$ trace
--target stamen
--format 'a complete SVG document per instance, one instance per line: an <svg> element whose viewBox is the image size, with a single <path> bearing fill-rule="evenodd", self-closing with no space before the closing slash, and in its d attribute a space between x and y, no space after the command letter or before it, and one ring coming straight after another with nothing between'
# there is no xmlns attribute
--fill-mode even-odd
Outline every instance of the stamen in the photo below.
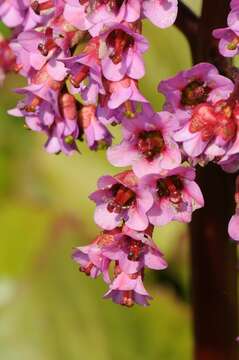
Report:
<svg viewBox="0 0 239 360"><path fill-rule="evenodd" d="M130 239L129 249L128 258L129 260L134 261L138 261L140 257L143 246L143 245L144 244L139 241L132 239Z"/></svg>
<svg viewBox="0 0 239 360"><path fill-rule="evenodd" d="M54 2L51 0L49 0L43 3L39 3L37 0L31 3L31 7L36 14L39 15L40 15L41 11L49 10L50 9L54 7Z"/></svg>
<svg viewBox="0 0 239 360"><path fill-rule="evenodd" d="M47 39L46 43L45 44L41 43L38 46L38 50L40 51L43 56L48 56L49 52L54 49L57 48L57 44L55 43L53 39Z"/></svg>
<svg viewBox="0 0 239 360"><path fill-rule="evenodd" d="M140 153L141 152L149 161L153 160L156 155L160 154L163 150L165 146L164 140L162 135L160 131L150 131L146 132L146 131L139 134L138 142L137 146Z"/></svg>
<svg viewBox="0 0 239 360"><path fill-rule="evenodd" d="M182 200L182 195L181 193L183 188L183 184L181 180L178 176L174 175L168 177L164 179L159 179L157 182L157 193L160 198L163 197L167 197L174 205L178 205Z"/></svg>
<svg viewBox="0 0 239 360"><path fill-rule="evenodd" d="M86 78L89 72L89 67L85 65L83 66L82 66L80 70L75 76L71 76L70 79L71 82L73 86L77 88L79 87L81 82Z"/></svg>
<svg viewBox="0 0 239 360"><path fill-rule="evenodd" d="M239 44L239 37L235 37L227 46L228 51L229 50L233 50L232 51L237 49L237 48Z"/></svg>
<svg viewBox="0 0 239 360"><path fill-rule="evenodd" d="M83 267L81 267L78 269L82 272L83 272L88 276L90 276L91 271L94 265L91 261L87 266Z"/></svg>
<svg viewBox="0 0 239 360"><path fill-rule="evenodd" d="M24 106L24 110L28 112L34 112L36 111L36 107L40 104L41 100L39 97L34 97L31 102L30 104Z"/></svg>
<svg viewBox="0 0 239 360"><path fill-rule="evenodd" d="M127 188L122 185L118 184L116 184L116 185L112 187L113 196L114 196L112 200L108 203L107 209L109 212L120 213L123 209L127 209L128 208L132 205L135 200L135 194L131 189Z"/></svg>
<svg viewBox="0 0 239 360"><path fill-rule="evenodd" d="M128 118L134 118L135 116L135 114L133 110L131 101L127 100L124 104L125 110L124 115Z"/></svg>
<svg viewBox="0 0 239 360"><path fill-rule="evenodd" d="M134 44L134 38L125 32L119 29L116 29L111 32L108 37L106 41L108 44L114 48L114 50L110 57L113 63L116 64L121 63L123 54L130 46L131 48Z"/></svg>
<svg viewBox="0 0 239 360"><path fill-rule="evenodd" d="M126 306L127 307L132 307L134 305L133 292L134 291L130 290L128 291L124 291L123 296L122 305Z"/></svg>
<svg viewBox="0 0 239 360"><path fill-rule="evenodd" d="M203 81L199 80L195 80L191 82L182 90L181 103L181 104L185 106L185 105L194 106L206 101L209 93L211 89L207 86L205 85Z"/></svg>

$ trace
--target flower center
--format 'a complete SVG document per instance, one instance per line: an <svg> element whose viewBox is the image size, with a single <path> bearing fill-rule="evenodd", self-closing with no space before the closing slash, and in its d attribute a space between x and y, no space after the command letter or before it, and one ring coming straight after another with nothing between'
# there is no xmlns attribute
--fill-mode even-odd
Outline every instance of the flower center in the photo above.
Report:
<svg viewBox="0 0 239 360"><path fill-rule="evenodd" d="M130 291L123 291L123 295L122 304L123 305L127 307L132 307L134 304L134 297L133 290L128 290Z"/></svg>
<svg viewBox="0 0 239 360"><path fill-rule="evenodd" d="M224 101L220 101L214 106L208 104L204 104L198 105L193 112L190 123L189 127L189 131L192 133L201 132L201 136L203 141L209 141L214 136L220 136L223 140L228 141L232 139L235 135L237 130L237 124L236 117L237 111L237 106L231 106Z"/></svg>
<svg viewBox="0 0 239 360"><path fill-rule="evenodd" d="M228 42L227 48L228 50L232 50L232 51L237 49L237 48L239 44L239 38L237 35L229 44Z"/></svg>
<svg viewBox="0 0 239 360"><path fill-rule="evenodd" d="M114 29L108 36L105 42L109 45L108 46L113 48L113 50L110 56L111 59L114 64L117 64L121 62L124 53L128 48L133 46L134 44L134 38L122 30L120 29Z"/></svg>
<svg viewBox="0 0 239 360"><path fill-rule="evenodd" d="M41 99L39 97L35 96L29 104L25 105L23 109L27 112L35 112L37 107L40 105L41 101Z"/></svg>
<svg viewBox="0 0 239 360"><path fill-rule="evenodd" d="M142 253L142 252L144 245L144 244L139 241L135 240L131 238L129 238L128 241L129 241L128 246L128 260L134 261L138 261Z"/></svg>
<svg viewBox="0 0 239 360"><path fill-rule="evenodd" d="M82 273L83 272L88 276L90 276L91 271L94 265L92 262L89 262L88 265L84 266L86 267L81 266L79 269Z"/></svg>
<svg viewBox="0 0 239 360"><path fill-rule="evenodd" d="M137 147L140 153L141 153L149 160L153 160L155 156L161 153L165 146L164 140L162 135L160 131L147 131L149 132L144 131L139 134Z"/></svg>
<svg viewBox="0 0 239 360"><path fill-rule="evenodd" d="M38 48L38 49L43 56L48 56L49 52L52 50L57 48L58 47L53 38L53 29L50 27L48 27L45 32L46 41L43 43L39 43Z"/></svg>
<svg viewBox="0 0 239 360"><path fill-rule="evenodd" d="M204 82L199 80L195 80L191 82L182 90L181 100L181 104L184 106L188 105L190 106L194 106L206 101L209 93L211 89L207 86L206 86Z"/></svg>
<svg viewBox="0 0 239 360"><path fill-rule="evenodd" d="M113 197L108 204L107 209L109 212L120 213L122 210L127 209L131 207L135 201L136 197L135 193L130 189L120 184L116 184L112 186L112 191Z"/></svg>
<svg viewBox="0 0 239 360"><path fill-rule="evenodd" d="M160 198L167 197L174 204L179 204L182 200L182 195L181 193L183 189L183 183L179 176L174 175L172 176L167 177L164 179L159 179L157 182L157 193L159 197Z"/></svg>

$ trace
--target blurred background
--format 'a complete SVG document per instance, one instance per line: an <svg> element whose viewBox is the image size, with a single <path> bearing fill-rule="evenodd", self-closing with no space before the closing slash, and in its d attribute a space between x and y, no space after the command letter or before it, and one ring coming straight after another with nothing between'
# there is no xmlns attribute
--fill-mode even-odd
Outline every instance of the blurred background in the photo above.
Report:
<svg viewBox="0 0 239 360"><path fill-rule="evenodd" d="M155 233L155 240L164 253L169 265L168 269L158 274L147 273L146 286L155 298L148 309L135 306L131 309L125 309L101 298L107 288L101 279L93 281L78 272L77 265L71 261L71 253L74 246L86 244L94 238L98 230L93 221L94 206L88 199L88 194L94 190L99 176L108 173L114 174L115 169L107 163L104 152L91 152L82 145L80 149L82 154L68 158L63 155L56 156L46 154L43 149L44 138L23 128L23 119L13 118L6 115L6 111L16 105L17 97L10 89L24 85L23 79L11 74L0 91L0 268L0 360L77 360L85 358L92 360L121 360L136 359L191 360L193 344L189 281L190 277L189 240L187 227L181 224L173 224ZM152 102L155 109L160 110L163 100L156 90L159 81L191 65L189 47L183 35L174 27L166 30L160 30L145 21L144 26L145 36L149 39L151 47L145 58L147 71L147 76L141 83L141 90ZM200 0L186 1L196 12L200 12ZM0 31L7 32L2 26ZM116 141L120 137L116 133Z"/></svg>

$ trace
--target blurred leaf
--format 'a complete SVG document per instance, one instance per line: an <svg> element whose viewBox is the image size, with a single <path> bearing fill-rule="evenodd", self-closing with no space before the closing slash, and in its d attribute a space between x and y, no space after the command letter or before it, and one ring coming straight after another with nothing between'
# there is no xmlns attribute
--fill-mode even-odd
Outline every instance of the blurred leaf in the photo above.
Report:
<svg viewBox="0 0 239 360"><path fill-rule="evenodd" d="M170 292L156 288L152 289L153 295L158 297L152 302L152 306L146 309L138 307L127 309L118 306L100 298L106 289L101 280L92 281L77 271L76 266L69 258L70 248L76 241L66 234L66 236L55 239L51 246L47 246L36 265L29 281L18 288L18 294L9 305L5 305L3 309L0 326L0 358L10 360L54 360L77 360L81 358L96 360L148 359L152 360L156 359L173 360L178 359L189 360L191 351L190 320L187 308L176 300Z"/></svg>

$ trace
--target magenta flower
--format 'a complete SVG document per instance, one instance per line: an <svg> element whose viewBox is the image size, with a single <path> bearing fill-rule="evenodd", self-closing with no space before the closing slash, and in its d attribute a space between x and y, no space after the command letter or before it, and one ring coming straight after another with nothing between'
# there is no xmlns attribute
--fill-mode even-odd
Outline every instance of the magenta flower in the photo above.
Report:
<svg viewBox="0 0 239 360"><path fill-rule="evenodd" d="M109 246L102 250L103 255L112 260L116 261L119 267L124 273L129 274L133 274L140 271L145 268L150 268L156 270L161 270L166 268L167 264L164 259L162 254L150 236L145 233L140 233L130 229L126 226L124 226L122 232L115 235L115 241Z"/></svg>
<svg viewBox="0 0 239 360"><path fill-rule="evenodd" d="M127 76L133 79L139 79L143 77L145 72L143 59L142 58L143 53L148 50L148 42L143 36L138 33L133 31L128 27L121 24L117 24L112 26L105 32L100 35L101 51L100 55L103 75L107 80L116 81L122 80L126 76Z"/></svg>
<svg viewBox="0 0 239 360"><path fill-rule="evenodd" d="M165 28L170 26L174 23L177 16L177 12L178 0L142 0L142 5L143 15L147 18L155 25L161 28Z"/></svg>
<svg viewBox="0 0 239 360"><path fill-rule="evenodd" d="M109 230L114 229L124 221L129 228L139 231L146 229L148 225L148 220L147 213L153 203L153 199L149 190L141 191L138 187L138 180L132 171L126 171L113 177L111 176L104 176L99 179L98 184L98 190L90 195L90 199L96 203L95 217L95 222L104 229Z"/></svg>
<svg viewBox="0 0 239 360"><path fill-rule="evenodd" d="M112 140L112 136L103 123L101 123L101 116L97 117L97 107L93 105L86 105L81 108L79 115L79 120L87 141L88 147L92 149L97 149L99 144L104 144L107 146L111 145Z"/></svg>
<svg viewBox="0 0 239 360"><path fill-rule="evenodd" d="M182 142L185 153L195 160L197 157L207 163L208 161L219 160L230 150L232 144L236 137L237 131L237 121L238 105L229 106L231 105L225 101L220 101L213 106L213 105L207 103L198 105L194 109L190 120L183 128L174 134L175 141Z"/></svg>
<svg viewBox="0 0 239 360"><path fill-rule="evenodd" d="M53 154L57 154L61 152L62 152L66 155L72 155L77 149L76 141L78 137L79 132L76 123L73 131L71 127L70 128L64 119L60 118L55 118L55 121L52 127L48 130L47 135L48 135L48 139L45 145L45 148L48 153Z"/></svg>
<svg viewBox="0 0 239 360"><path fill-rule="evenodd" d="M22 24L24 17L25 8L24 1L12 0L2 0L0 4L0 17L3 22L9 27L15 27Z"/></svg>
<svg viewBox="0 0 239 360"><path fill-rule="evenodd" d="M110 232L105 231L99 235L91 244L87 246L77 247L73 253L72 257L80 266L80 271L84 272L85 274L94 278L98 277L102 273L104 281L107 283L111 282L109 274L109 267L111 260L103 255L103 249L109 247L115 240L114 235L116 233L112 231ZM115 232L119 232L118 228Z"/></svg>
<svg viewBox="0 0 239 360"><path fill-rule="evenodd" d="M199 187L194 180L195 180L195 169L188 167L179 167L168 171L163 175L154 174L146 176L141 179L141 186L145 187L152 192L154 199L154 204L148 213L150 223L157 226L161 226L165 225L171 221L190 222L193 211L204 206L204 201L203 196Z"/></svg>
<svg viewBox="0 0 239 360"><path fill-rule="evenodd" d="M104 99L104 104L108 106L111 109L115 109L119 108L122 104L128 104L129 101L146 103L148 102L140 92L138 88L138 86L137 81L128 77L125 77L125 78L119 81L113 81L105 80L104 82L104 86L106 91L106 95Z"/></svg>
<svg viewBox="0 0 239 360"><path fill-rule="evenodd" d="M175 113L180 125L184 125L191 116L193 108L198 105L207 101L215 104L217 101L228 98L234 87L232 81L225 77L220 75L216 67L208 63L201 63L194 66L190 69L179 73L175 76L169 79L162 81L159 85L159 91L163 93L166 98L166 102L164 106L165 110Z"/></svg>
<svg viewBox="0 0 239 360"><path fill-rule="evenodd" d="M47 135L48 139L45 145L47 152L52 153L58 153L62 151L67 155L71 155L76 149L77 151L76 140L78 139L79 131L77 120L77 113L74 98L68 94L64 94L60 96L60 108L52 106L51 102L34 95L25 88L20 92L26 94L26 98L18 104L18 107L10 111L9 114L20 117L20 116L24 116L27 127L32 130L38 132L42 132Z"/></svg>
<svg viewBox="0 0 239 360"><path fill-rule="evenodd" d="M111 298L115 303L130 307L134 305L134 303L144 306L149 306L148 300L152 299L147 292L144 287L141 275L140 273L132 274L128 275L123 272L121 272L114 280L110 287L108 292L104 296L105 300Z"/></svg>
<svg viewBox="0 0 239 360"><path fill-rule="evenodd" d="M11 47L17 56L17 63L19 66L21 74L27 76L31 70L40 70L47 62L52 56L56 49L56 47L52 47L48 52L43 54L43 51L40 51L40 45L45 42L45 35L39 31L31 30L32 31L27 31L20 33L16 39L11 43Z"/></svg>
<svg viewBox="0 0 239 360"><path fill-rule="evenodd" d="M154 113L150 107L145 105L141 113L137 114L135 118L131 119L126 119L122 121L123 129L123 140L120 144L108 149L107 155L110 162L115 166L127 166L132 165L133 170L137 176L141 177L147 174L161 172L167 169L172 169L181 163L181 155L178 146L174 140L172 139L173 131L177 126L177 122L173 115L168 112Z"/></svg>
<svg viewBox="0 0 239 360"><path fill-rule="evenodd" d="M227 19L227 23L228 27L224 28L217 29L213 31L213 34L215 38L220 40L219 43L219 50L222 55L226 57L232 57L236 56L239 52L239 19L238 21L239 15L239 6L237 2L232 1L230 4L232 10L229 14Z"/></svg>
<svg viewBox="0 0 239 360"><path fill-rule="evenodd" d="M102 76L99 58L99 38L93 38L87 45L82 53L79 55L71 57L61 60L65 65L70 75L70 92L73 94L79 94L83 103L88 105L97 104L99 94L105 95L105 90L102 81Z"/></svg>
<svg viewBox="0 0 239 360"><path fill-rule="evenodd" d="M227 28L223 28L217 29L213 31L213 35L215 38L220 40L219 43L219 50L221 54L222 55L226 57L233 57L239 54L239 27L237 32L233 31L228 26Z"/></svg>
<svg viewBox="0 0 239 360"><path fill-rule="evenodd" d="M64 16L66 20L77 28L81 30L88 30L92 36L96 36L100 34L100 32L104 30L107 25L111 25L113 23L120 23L124 21L131 23L134 22L140 18L141 7L140 1L136 0L124 0L119 2L115 1L101 1L92 3L92 2L87 0L79 2L78 0L66 0L66 4L64 10Z"/></svg>

